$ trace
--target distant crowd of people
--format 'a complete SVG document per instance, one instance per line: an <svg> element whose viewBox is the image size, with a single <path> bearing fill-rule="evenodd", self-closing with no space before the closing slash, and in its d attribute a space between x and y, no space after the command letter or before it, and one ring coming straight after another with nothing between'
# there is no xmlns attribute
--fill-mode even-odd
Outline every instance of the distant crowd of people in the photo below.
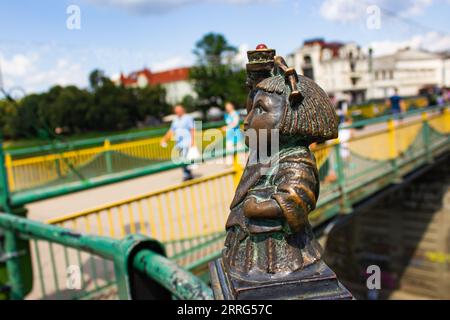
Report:
<svg viewBox="0 0 450 320"><path fill-rule="evenodd" d="M443 87L442 88L429 86L431 87L422 89L419 93L419 96L425 97L427 102L426 107L441 106L450 103L450 89ZM399 93L398 87L393 89L393 94L387 98L385 102L387 107L388 107L387 111L389 114L398 115L402 113L407 111L407 105L404 97L402 97ZM349 111L349 107L352 102L350 97L338 100L336 98L334 95L330 95L330 99L335 107L336 111L341 123L348 122Z"/></svg>
<svg viewBox="0 0 450 320"><path fill-rule="evenodd" d="M445 104L450 103L450 90L444 87L440 88L436 87L429 87L424 95L427 97L428 106L441 106Z"/></svg>
<svg viewBox="0 0 450 320"><path fill-rule="evenodd" d="M441 106L450 103L450 90L444 87L443 88L433 87L428 87L423 95L427 98L427 107L437 106ZM404 100L398 93L398 88L394 88L394 94L386 101L389 107L390 113L395 115L406 111L406 105Z"/></svg>

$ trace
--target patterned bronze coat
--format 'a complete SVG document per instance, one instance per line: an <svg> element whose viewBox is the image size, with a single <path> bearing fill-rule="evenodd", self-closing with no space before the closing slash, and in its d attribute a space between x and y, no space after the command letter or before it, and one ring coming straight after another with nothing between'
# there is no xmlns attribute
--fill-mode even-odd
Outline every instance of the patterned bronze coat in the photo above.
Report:
<svg viewBox="0 0 450 320"><path fill-rule="evenodd" d="M223 257L234 272L258 274L277 274L281 275L301 269L320 259L320 247L314 239L307 215L314 209L319 193L319 178L314 156L307 146L296 146L283 149L274 157L269 173L261 175L261 165L247 166L243 174L234 199L231 205L231 211L226 225L227 235ZM246 217L245 202L255 197L256 202L266 202L271 199L274 206L278 206L283 216L278 219L254 219Z"/></svg>

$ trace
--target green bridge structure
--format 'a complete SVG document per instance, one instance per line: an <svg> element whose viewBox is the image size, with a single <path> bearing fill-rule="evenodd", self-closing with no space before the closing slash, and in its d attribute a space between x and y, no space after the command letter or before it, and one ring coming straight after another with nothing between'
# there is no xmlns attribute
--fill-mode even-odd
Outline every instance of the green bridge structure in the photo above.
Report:
<svg viewBox="0 0 450 320"><path fill-rule="evenodd" d="M236 160L231 169L212 176L198 178L180 185L56 219L43 223L27 219L25 206L30 203L100 186L180 167L183 163L174 163L156 151L150 152L158 137L146 137L145 141L133 141L119 146L100 140L88 151L78 150L73 154L59 156L38 154L31 161L23 154L11 155L0 149L0 208L0 298L7 299L213 299L206 264L220 255L224 234L224 224L229 203L242 170ZM317 208L309 217L317 235L342 216L346 216L375 201L381 195L407 184L433 167L448 164L450 145L450 106L442 106L413 111L397 116L386 116L356 122L340 129L355 131L355 135L348 141L335 140L323 145L312 146L318 163L322 184ZM40 185L29 185L18 170L23 164L40 166L44 163L52 163L39 178L44 182ZM80 170L100 155L106 171L100 175L66 178L75 171ZM122 152L122 156L135 159L132 165L108 172L113 158ZM232 156L223 151L209 154L202 159L208 161L225 156ZM80 154L96 154L88 160L75 160L67 166L67 159L83 159ZM202 144L206 149L212 140ZM50 177L48 181L41 177Z"/></svg>

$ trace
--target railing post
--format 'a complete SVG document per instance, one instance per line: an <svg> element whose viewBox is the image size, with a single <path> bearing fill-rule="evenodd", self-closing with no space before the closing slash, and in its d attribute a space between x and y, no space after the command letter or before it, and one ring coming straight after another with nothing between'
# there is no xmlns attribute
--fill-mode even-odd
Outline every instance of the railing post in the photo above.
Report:
<svg viewBox="0 0 450 320"><path fill-rule="evenodd" d="M349 203L345 185L345 178L344 163L341 156L341 144L338 138L334 146L335 155L336 163L336 169L337 179L341 201L341 212L345 214L352 212L351 204Z"/></svg>
<svg viewBox="0 0 450 320"><path fill-rule="evenodd" d="M428 120L428 115L426 111L425 111L421 113L421 115L423 126L423 139L425 154L425 158L427 163L432 163L433 161L433 157L430 146L430 132Z"/></svg>
<svg viewBox="0 0 450 320"><path fill-rule="evenodd" d="M104 142L104 149L105 155L106 167L107 173L112 173L113 171L111 153L111 144L109 139L106 139Z"/></svg>
<svg viewBox="0 0 450 320"><path fill-rule="evenodd" d="M8 181L9 190L15 190L14 172L13 171L12 158L10 154L9 153L5 153L7 154L4 154L5 159L4 164L5 162L5 168L6 174Z"/></svg>
<svg viewBox="0 0 450 320"><path fill-rule="evenodd" d="M55 166L58 178L61 178L62 176L61 164L61 160L60 158L56 158L55 161Z"/></svg>
<svg viewBox="0 0 450 320"><path fill-rule="evenodd" d="M234 152L233 155L233 168L235 172L233 178L234 184L235 189L238 185L244 169L241 163L239 163L239 156L238 152Z"/></svg>
<svg viewBox="0 0 450 320"><path fill-rule="evenodd" d="M396 131L394 118L391 117L387 122L388 136L389 157L391 164L391 165L393 172L393 182L395 183L399 183L401 182L401 178L399 176L399 170L397 161L397 157L396 134L395 130Z"/></svg>
<svg viewBox="0 0 450 320"><path fill-rule="evenodd" d="M450 108L448 105L443 111L444 115L445 131L446 133L450 133Z"/></svg>

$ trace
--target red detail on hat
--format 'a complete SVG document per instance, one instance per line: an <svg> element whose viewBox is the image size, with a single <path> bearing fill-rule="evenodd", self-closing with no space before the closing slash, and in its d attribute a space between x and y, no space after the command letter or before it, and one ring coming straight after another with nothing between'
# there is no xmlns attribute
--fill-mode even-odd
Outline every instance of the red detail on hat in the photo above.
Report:
<svg viewBox="0 0 450 320"><path fill-rule="evenodd" d="M258 46L257 44L256 50L261 50L268 49L267 45L263 44L259 44Z"/></svg>

